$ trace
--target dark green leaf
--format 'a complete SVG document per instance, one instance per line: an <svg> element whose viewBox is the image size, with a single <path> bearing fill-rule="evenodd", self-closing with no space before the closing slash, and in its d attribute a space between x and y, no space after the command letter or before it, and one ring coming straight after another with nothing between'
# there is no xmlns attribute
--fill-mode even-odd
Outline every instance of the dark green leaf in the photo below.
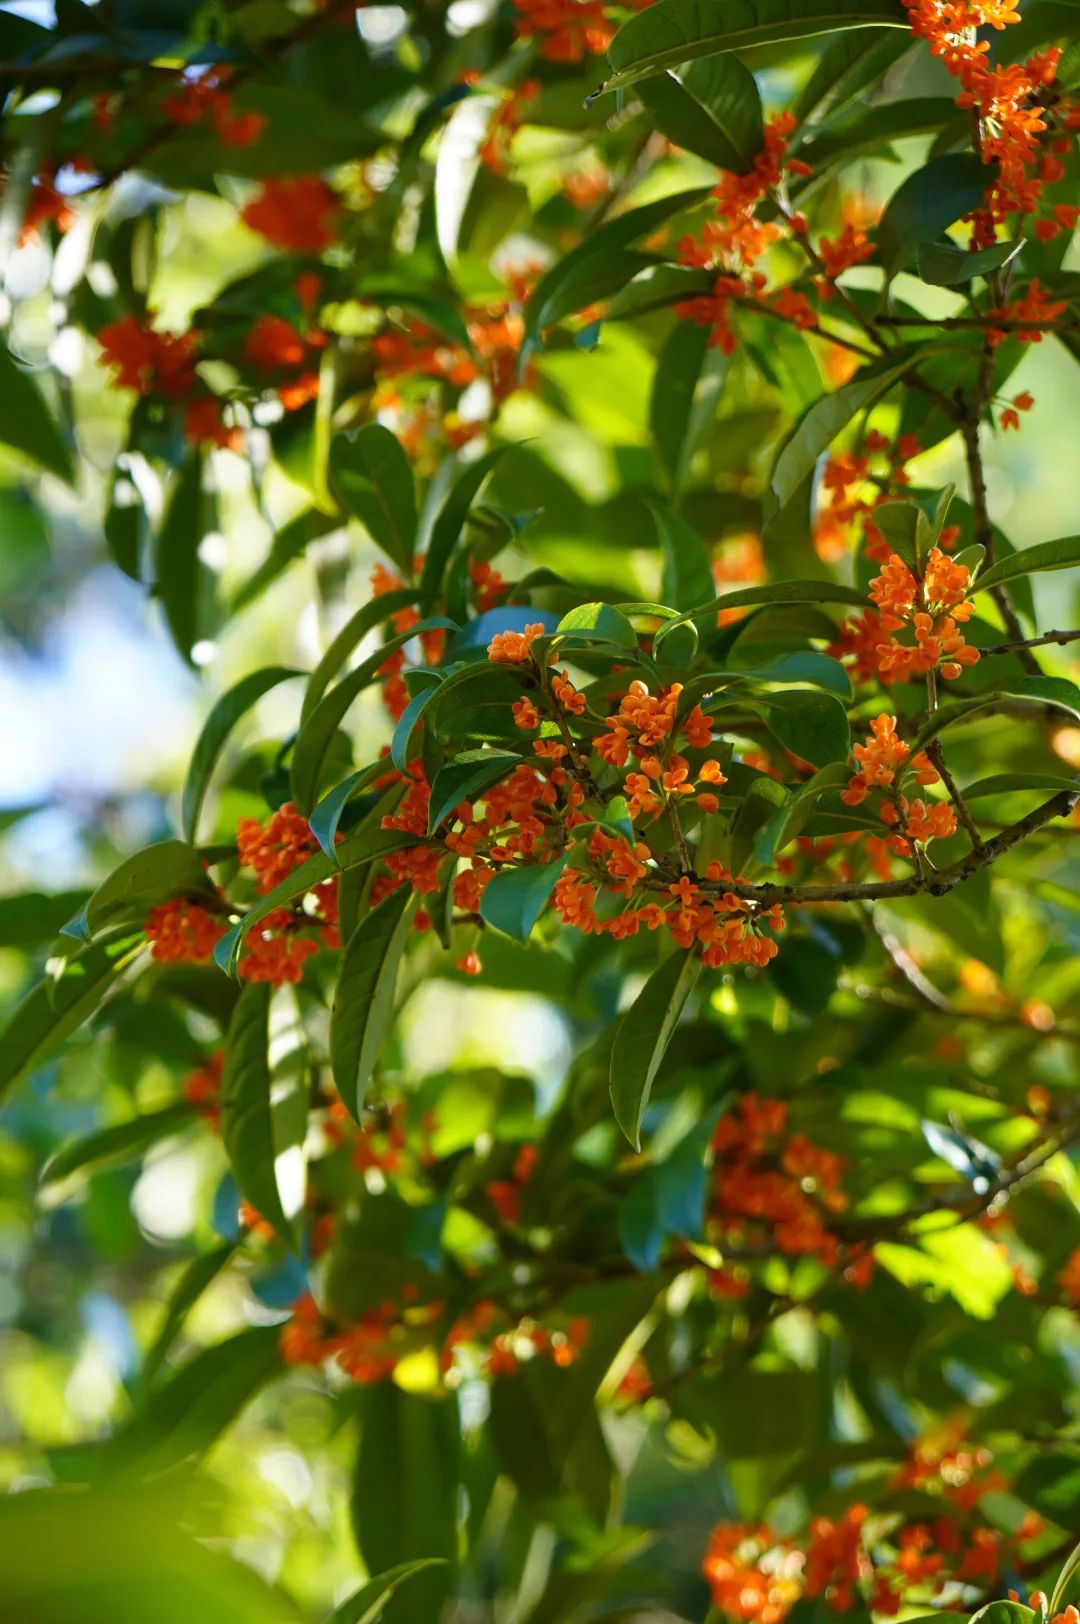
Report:
<svg viewBox="0 0 1080 1624"><path fill-rule="evenodd" d="M90 945L66 962L58 979L39 983L14 1010L0 1035L0 1097L28 1069L39 1062L72 1033L99 1007L112 984L141 949L142 941L126 933L112 940Z"/></svg>
<svg viewBox="0 0 1080 1624"><path fill-rule="evenodd" d="M699 536L684 520L658 504L648 503L656 524L664 556L661 590L665 603L673 605L678 611L686 611L710 600L715 590L708 554Z"/></svg>
<svg viewBox="0 0 1080 1624"><path fill-rule="evenodd" d="M83 940L94 938L107 926L128 919L141 923L154 905L178 897L189 897L202 902L216 903L217 894L192 846L182 841L168 840L148 847L125 861L97 889L76 918L65 928L65 933Z"/></svg>
<svg viewBox="0 0 1080 1624"><path fill-rule="evenodd" d="M353 434L339 436L332 442L330 454L330 478L347 511L364 525L374 541L408 578L411 574L416 543L417 517L412 466L396 437L379 423L369 423Z"/></svg>
<svg viewBox="0 0 1080 1624"><path fill-rule="evenodd" d="M970 590L976 593L1028 574L1070 568L1080 563L1080 535L1032 545L998 561L979 575Z"/></svg>
<svg viewBox="0 0 1080 1624"><path fill-rule="evenodd" d="M385 1605L403 1583L425 1570L445 1562L446 1558L428 1557L405 1562L371 1579L340 1604L328 1620L326 1624L378 1624L384 1613Z"/></svg>
<svg viewBox="0 0 1080 1624"><path fill-rule="evenodd" d="M229 1028L225 1062L221 1082L221 1135L237 1185L245 1199L283 1238L294 1240L294 1221L303 1201L303 1179L293 1179L294 1146L278 1146L271 1100L271 1070L269 1056L272 988L266 982L246 985L238 1000Z"/></svg>
<svg viewBox="0 0 1080 1624"><path fill-rule="evenodd" d="M189 1126L193 1119L192 1108L181 1102L109 1127L63 1145L50 1157L41 1174L42 1183L55 1183L82 1169L108 1163L134 1159L152 1144Z"/></svg>
<svg viewBox="0 0 1080 1624"><path fill-rule="evenodd" d="M410 932L417 898L405 887L395 890L362 919L344 948L332 1007L330 1031L330 1060L334 1079L346 1107L359 1120L368 1084L380 1054L392 1016L397 972Z"/></svg>
<svg viewBox="0 0 1080 1624"><path fill-rule="evenodd" d="M516 940L526 942L548 902L557 882L570 860L571 852L567 851L552 863L505 869L495 874L485 888L480 901L480 914L486 923Z"/></svg>
<svg viewBox="0 0 1080 1624"><path fill-rule="evenodd" d="M69 450L33 376L16 362L5 343L0 342L0 442L16 449L70 485L75 484L74 467Z"/></svg>
<svg viewBox="0 0 1080 1624"><path fill-rule="evenodd" d="M185 839L192 843L196 839L198 819L214 768L232 729L263 695L284 681L301 673L289 668L273 666L261 669L244 678L219 698L213 707L200 734L191 757L183 790L181 819Z"/></svg>
<svg viewBox="0 0 1080 1624"><path fill-rule="evenodd" d="M464 531L471 510L498 463L512 447L497 446L464 467L452 485L434 520L424 556L420 583L422 592L435 595L441 587L450 558Z"/></svg>
<svg viewBox="0 0 1080 1624"><path fill-rule="evenodd" d="M236 1242L228 1241L212 1251L197 1255L182 1273L167 1303L162 1323L154 1340L144 1357L141 1374L143 1385L150 1385L170 1350L190 1310L230 1261L236 1252Z"/></svg>
<svg viewBox="0 0 1080 1624"><path fill-rule="evenodd" d="M608 91L626 87L661 71L698 58L786 40L869 26L909 27L905 11L887 0L729 0L722 10L711 0L657 0L656 4L634 16L619 30L607 52L612 74L602 89Z"/></svg>
<svg viewBox="0 0 1080 1624"><path fill-rule="evenodd" d="M463 752L437 772L431 787L429 819L429 832L434 834L458 804L464 800L472 800L507 776L521 762L521 756L505 751L479 749Z"/></svg>
<svg viewBox="0 0 1080 1624"><path fill-rule="evenodd" d="M918 272L922 280L928 284L947 287L958 287L977 276L1002 267L1010 262L1024 245L1019 241L1006 241L978 250L965 250L947 239L923 244L917 251Z"/></svg>
<svg viewBox="0 0 1080 1624"><path fill-rule="evenodd" d="M753 74L736 56L727 53L692 62L676 72L660 73L642 82L637 92L661 133L676 144L727 171L745 175L751 168L764 140L761 100Z"/></svg>
<svg viewBox="0 0 1080 1624"><path fill-rule="evenodd" d="M781 448L771 475L771 488L779 508L783 508L794 497L802 482L813 469L818 459L853 418L873 405L888 391L910 365L910 359L903 362L874 363L863 368L850 381L832 394L822 398L809 408Z"/></svg>
<svg viewBox="0 0 1080 1624"><path fill-rule="evenodd" d="M640 1148L641 1124L655 1078L683 1009L701 971L701 961L694 953L676 951L659 966L619 1023L612 1048L610 1068L610 1092L615 1119L635 1150Z"/></svg>
<svg viewBox="0 0 1080 1624"><path fill-rule="evenodd" d="M189 453L175 480L154 544L154 590L162 608L175 645L182 656L191 664L191 651L201 634L206 570L199 557L199 550L206 531L203 488L203 456L196 448Z"/></svg>
<svg viewBox="0 0 1080 1624"><path fill-rule="evenodd" d="M890 280L905 267L923 245L933 243L947 228L981 204L987 185L987 168L975 153L947 153L931 159L907 178L889 200L877 230L878 254Z"/></svg>

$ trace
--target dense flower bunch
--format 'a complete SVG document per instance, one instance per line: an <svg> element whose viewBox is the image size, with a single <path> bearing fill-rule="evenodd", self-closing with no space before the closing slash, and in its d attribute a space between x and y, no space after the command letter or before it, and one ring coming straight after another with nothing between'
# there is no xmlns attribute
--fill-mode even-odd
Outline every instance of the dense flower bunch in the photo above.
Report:
<svg viewBox="0 0 1080 1624"><path fill-rule="evenodd" d="M747 1624L780 1624L799 1599L822 1599L832 1611L845 1614L862 1605L882 1617L894 1617L914 1606L940 1605L946 1591L956 1600L967 1593L981 1594L997 1583L1002 1572L1015 1570L1042 1535L1045 1525L1035 1513L1029 1513L1006 1535L981 1510L983 1497L1008 1488L1008 1479L991 1468L991 1450L966 1442L962 1427L948 1422L939 1434L917 1439L889 1488L897 1497L896 1510L886 1502L879 1511L857 1501L837 1515L812 1517L804 1539L778 1536L770 1527L722 1523L713 1530L702 1566L716 1608L726 1617ZM904 1492L914 1489L941 1502L941 1512L915 1521L903 1506Z"/></svg>
<svg viewBox="0 0 1080 1624"><path fill-rule="evenodd" d="M872 1268L872 1257L857 1247L845 1247L829 1225L849 1205L841 1184L845 1165L840 1157L814 1144L803 1132L790 1132L787 1102L743 1094L737 1111L723 1115L712 1137L714 1189L708 1208L707 1229L716 1236L720 1251L775 1247L782 1255L813 1255L830 1268L845 1260L845 1279L865 1286ZM719 1296L745 1296L750 1289L745 1270L725 1266L712 1274L712 1287Z"/></svg>
<svg viewBox="0 0 1080 1624"><path fill-rule="evenodd" d="M855 673L860 682L875 676L884 684L915 680L936 671L950 681L960 677L964 668L977 663L980 651L966 642L959 626L973 614L973 604L967 596L972 579L967 565L949 558L939 545L932 548L919 577L897 554L889 551L880 574L871 582L870 593L876 608L848 621L830 652L852 660ZM903 642L895 633L904 632Z"/></svg>

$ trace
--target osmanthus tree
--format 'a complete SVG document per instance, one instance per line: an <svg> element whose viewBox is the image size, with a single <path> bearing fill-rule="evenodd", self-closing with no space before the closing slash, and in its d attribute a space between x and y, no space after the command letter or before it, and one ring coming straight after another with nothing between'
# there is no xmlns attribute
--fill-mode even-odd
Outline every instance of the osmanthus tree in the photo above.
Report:
<svg viewBox="0 0 1080 1624"><path fill-rule="evenodd" d="M180 657L203 669L269 593L285 660L309 594L328 628L315 669L256 664L208 696L171 836L125 853L90 896L9 895L0 925L25 967L0 1043L0 1082L36 1167L43 1213L27 1266L96 1273L59 1256L63 1224L94 1225L164 1148L197 1142L219 1185L214 1207L169 1254L137 1233L95 1268L114 1309L142 1304L137 1364L106 1438L11 1443L31 1481L66 1485L7 1502L6 1592L30 1610L91 1575L112 1620L147 1616L102 1555L130 1516L247 1426L290 1433L290 1395L320 1396L330 1420L294 1433L313 1455L340 1433L356 1460L350 1522L369 1581L339 1604L338 1621L806 1620L972 1612L991 1624L1065 1618L1080 1505L1075 1379L1080 1291L1075 923L1080 691L1060 670L1078 633L1036 619L1032 578L1080 562L1080 536L1015 547L993 520L983 456L1034 404L1013 371L1047 337L1077 356L1075 9L1043 0L661 0L635 9L582 0L434 7L61 0L52 26L2 13L9 319L0 402L6 505L80 524L157 603ZM548 999L574 1048L558 1088L509 1064L424 1067L415 1001L437 981L451 987L467 1024L474 986ZM199 1544L162 1554L158 1616L316 1617L341 1599L317 1565L284 1566L280 1590L219 1589ZM61 1560L48 1529L58 1493L65 1517L125 1506ZM259 726L270 693L293 714L282 738ZM199 1312L215 1293L232 1315L208 1343ZM63 1339L29 1297L21 1334Z"/></svg>

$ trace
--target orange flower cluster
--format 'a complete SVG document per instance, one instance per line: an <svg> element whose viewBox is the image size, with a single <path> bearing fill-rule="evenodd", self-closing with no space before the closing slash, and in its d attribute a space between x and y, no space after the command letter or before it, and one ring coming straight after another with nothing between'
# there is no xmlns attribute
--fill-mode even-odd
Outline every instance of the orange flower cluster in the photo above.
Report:
<svg viewBox="0 0 1080 1624"><path fill-rule="evenodd" d="M337 929L337 880L332 878L311 889L314 910L310 915L297 906L276 908L248 933L237 971L242 979L280 984L299 982L305 961L322 945L331 949L341 945ZM241 864L255 871L261 893L266 894L317 849L307 824L288 802L270 817L265 827L253 819L242 819L236 834ZM177 899L155 906L149 913L146 929L152 957L159 962L206 963L225 931L225 925L200 904L186 899ZM298 932L315 930L318 939Z"/></svg>
<svg viewBox="0 0 1080 1624"><path fill-rule="evenodd" d="M855 744L852 753L857 769L840 797L848 806L860 805L873 790L883 792L878 815L894 832L885 838L888 849L899 857L911 856L911 841L923 844L934 838L946 838L956 832L957 820L953 808L945 802L929 803L920 797L910 801L900 790L900 782L911 779L924 786L936 783L940 777L925 752L919 752L909 760L910 746L896 734L896 719L884 712L871 722L871 735L864 744Z"/></svg>
<svg viewBox="0 0 1080 1624"><path fill-rule="evenodd" d="M529 79L516 88L502 94L478 153L480 162L493 173L503 175L507 173L514 136L524 120L526 105L539 96L541 88L539 80ZM466 83L475 84L480 77L477 73L469 73L464 76Z"/></svg>
<svg viewBox="0 0 1080 1624"><path fill-rule="evenodd" d="M515 1224L519 1223L522 1195L532 1176L538 1156L538 1150L535 1144L525 1143L519 1150L515 1158L509 1179L489 1182L485 1187L485 1193L504 1223Z"/></svg>
<svg viewBox="0 0 1080 1624"><path fill-rule="evenodd" d="M961 85L956 105L971 112L976 124L978 150L986 164L996 166L995 176L988 184L983 208L973 216L975 246L985 246L995 240L998 225L1006 224L1010 215L1038 212L1045 183L1062 178L1063 166L1043 151L1042 138L1047 134L1046 92L1054 87L1062 51L1056 47L1030 56L1026 61L991 65L989 41L978 37L977 29L989 27L999 31L1021 19L1014 0L908 0L907 7L913 33L927 40L931 51ZM1063 204L1036 223L1036 234L1045 241L1075 226L1080 208Z"/></svg>
<svg viewBox="0 0 1080 1624"><path fill-rule="evenodd" d="M828 1226L828 1216L845 1210L848 1201L840 1186L845 1164L840 1157L812 1143L803 1133L789 1133L787 1103L747 1093L740 1100L738 1111L722 1116L712 1139L715 1185L707 1219L721 1247L763 1239L786 1255L813 1255L831 1268L841 1260L841 1243ZM861 1285L869 1278L869 1255L863 1262Z"/></svg>
<svg viewBox="0 0 1080 1624"><path fill-rule="evenodd" d="M852 548L861 532L867 557L883 563L892 551L872 519L875 508L892 499L910 483L904 466L922 450L914 434L901 434L895 441L875 430L866 435L859 450L829 457L822 477L813 537L815 549L824 562L834 563ZM947 548L958 533L954 527L942 534L941 545Z"/></svg>
<svg viewBox="0 0 1080 1624"><path fill-rule="evenodd" d="M1042 287L1037 279L1033 279L1023 295L1005 305L991 309L990 318L1023 324L1013 329L1013 335L1022 344L1042 342L1043 328L1049 328L1067 308L1066 301L1053 299ZM1010 335L1008 329L993 327L987 331L987 340L991 347L996 347Z"/></svg>
<svg viewBox="0 0 1080 1624"><path fill-rule="evenodd" d="M870 594L878 608L882 630L891 633L906 627L914 635L914 644L901 643L893 636L878 648L878 671L883 677L903 681L937 669L945 679L959 678L964 667L978 662L979 650L966 643L956 624L970 619L974 605L965 597L971 583L968 567L952 560L937 546L931 549L920 581L897 554L891 554L878 577L871 582Z"/></svg>
<svg viewBox="0 0 1080 1624"><path fill-rule="evenodd" d="M607 18L603 0L514 0L516 12L515 31L520 38L536 39L538 54L546 60L569 63L580 62L587 54L597 54L606 50L615 34L615 27Z"/></svg>
<svg viewBox="0 0 1080 1624"><path fill-rule="evenodd" d="M258 319L245 344L244 359L267 375L286 373L295 374L288 381L278 384L278 397L286 411L296 410L318 395L317 355L327 344L327 335L315 327L303 334L284 318L264 313Z"/></svg>
<svg viewBox="0 0 1080 1624"><path fill-rule="evenodd" d="M102 350L101 363L114 369L113 383L118 387L130 388L144 397L157 395L171 401L185 403L184 433L191 444L212 444L224 449L241 450L244 439L239 429L225 426L220 400L202 386L195 369L200 335L193 331L177 335L153 329L153 310L141 317L130 314L101 329L96 336Z"/></svg>
<svg viewBox="0 0 1080 1624"><path fill-rule="evenodd" d="M383 702L392 721L397 721L408 704L409 695L403 674L407 664L405 648L399 648L389 654L379 669ZM370 582L373 597L377 598L392 591L400 590L406 584L402 577L378 562L372 571ZM445 633L438 629L420 633L420 645L429 664L436 664L442 656L445 643ZM395 633L401 635L409 631L421 618L415 606L405 606L391 614L390 623ZM416 559L413 566L418 568L421 560Z"/></svg>
<svg viewBox="0 0 1080 1624"><path fill-rule="evenodd" d="M870 1512L866 1504L854 1503L838 1516L816 1516L811 1520L804 1550L796 1540L777 1537L767 1525L755 1528L725 1522L712 1530L702 1569L718 1609L741 1624L781 1624L797 1601L822 1599L831 1611L844 1614L858 1607L877 1616L895 1617L904 1609L936 1600L948 1585L969 1585L992 1590L1002 1570L1017 1565L1020 1547L1043 1532L1043 1519L1029 1512L1008 1537L989 1525L966 1526L971 1508L959 1503L964 1522L952 1514L917 1523L902 1521L888 1536L877 1534L871 1547L867 1534ZM917 1488L933 1491L935 1467L932 1462ZM948 1457L944 1457L941 1470L948 1471Z"/></svg>
<svg viewBox="0 0 1080 1624"><path fill-rule="evenodd" d="M788 1545L778 1542L767 1525L720 1524L712 1530L701 1570L710 1587L714 1606L728 1617L744 1624L781 1624L800 1595L799 1573L801 1561Z"/></svg>
<svg viewBox="0 0 1080 1624"><path fill-rule="evenodd" d="M69 199L55 187L55 171L50 167L45 167L33 178L18 241L20 247L37 239L43 225L50 221L54 222L61 235L69 230L75 219L75 212Z"/></svg>
<svg viewBox="0 0 1080 1624"><path fill-rule="evenodd" d="M151 908L146 928L152 958L158 963L202 963L209 960L217 943L225 932L225 926L201 905L184 899L174 899Z"/></svg>
<svg viewBox="0 0 1080 1624"><path fill-rule="evenodd" d="M762 254L783 235L779 223L757 219L757 207L781 182L785 172L806 175L810 171L803 161L786 157L788 138L797 125L793 115L784 111L766 121L762 149L746 175L724 172L713 194L716 201L716 218L706 222L698 236L685 236L677 246L680 264L720 270L711 294L697 296L676 305L676 315L712 329L709 344L732 354L737 341L730 324L731 301L763 297L767 278L752 270ZM801 327L813 324L813 314L804 297L787 288L777 294L777 313ZM749 281L744 280L743 271L751 271Z"/></svg>
<svg viewBox="0 0 1080 1624"><path fill-rule="evenodd" d="M349 1145L352 1166L361 1173L375 1170L387 1177L395 1177L406 1173L415 1174L434 1160L430 1139L437 1125L434 1113L425 1113L420 1117L415 1134L410 1138L407 1105L401 1100L391 1102L385 1112L362 1129L358 1128L342 1102L336 1099L331 1102L325 1124L326 1137L333 1146Z"/></svg>
<svg viewBox="0 0 1080 1624"><path fill-rule="evenodd" d="M264 178L257 194L242 210L241 218L246 225L276 247L292 252L320 254L338 239L342 209L338 194L317 174Z"/></svg>
<svg viewBox="0 0 1080 1624"><path fill-rule="evenodd" d="M210 1054L205 1064L192 1070L184 1079L182 1089L184 1099L212 1126L216 1128L220 1120L220 1102L221 1082L226 1051L219 1049Z"/></svg>
<svg viewBox="0 0 1080 1624"><path fill-rule="evenodd" d="M233 110L231 98L217 69L197 76L187 77L162 101L162 111L169 121L182 128L205 122L225 147L236 149L250 146L258 140L267 124L266 116L256 111L237 113Z"/></svg>
<svg viewBox="0 0 1080 1624"><path fill-rule="evenodd" d="M293 1303L292 1316L281 1331L281 1354L286 1363L319 1366L331 1359L358 1384L368 1385L391 1377L401 1359L436 1340L436 1327L444 1306L440 1303L419 1304L417 1287L406 1288L402 1304L386 1301L345 1325L328 1319L309 1294ZM589 1337L588 1321L578 1316L553 1329L529 1318L492 1337L501 1312L494 1303L485 1299L457 1319L441 1341L440 1366L445 1377L454 1377L457 1352L471 1350L473 1357L467 1361L470 1373L485 1373L491 1377L512 1376L533 1357L548 1357L560 1369L573 1365Z"/></svg>

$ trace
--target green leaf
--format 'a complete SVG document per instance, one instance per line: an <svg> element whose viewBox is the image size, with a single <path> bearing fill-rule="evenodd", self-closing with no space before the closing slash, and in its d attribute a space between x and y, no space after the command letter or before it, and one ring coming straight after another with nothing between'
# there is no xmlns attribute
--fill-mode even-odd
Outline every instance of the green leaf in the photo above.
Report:
<svg viewBox="0 0 1080 1624"><path fill-rule="evenodd" d="M661 592L665 602L680 611L687 611L709 600L715 591L711 567L706 549L698 534L683 520L661 505L647 502L656 525L664 556Z"/></svg>
<svg viewBox="0 0 1080 1624"><path fill-rule="evenodd" d="M50 1157L42 1171L41 1180L43 1184L56 1183L83 1169L107 1163L134 1159L152 1144L191 1125L194 1115L191 1107L182 1101L164 1108L103 1129L93 1134L64 1144Z"/></svg>
<svg viewBox="0 0 1080 1624"><path fill-rule="evenodd" d="M437 678L415 693L396 723L391 742L391 759L395 768L400 772L405 772L408 766L413 735L428 705L436 698L440 691L440 685Z"/></svg>
<svg viewBox="0 0 1080 1624"><path fill-rule="evenodd" d="M431 787L429 818L429 833L434 834L458 804L464 800L471 800L506 777L522 760L520 755L501 750L477 749L462 753L437 772Z"/></svg>
<svg viewBox="0 0 1080 1624"><path fill-rule="evenodd" d="M307 822L323 853L337 862L337 833L341 818L349 801L360 792L386 774L385 762L381 760L355 772L325 795L314 808Z"/></svg>
<svg viewBox="0 0 1080 1624"><path fill-rule="evenodd" d="M964 787L961 792L965 800L978 799L1027 791L1033 791L1054 793L1075 790L1080 784L1077 779L1043 773L1008 773L988 776Z"/></svg>
<svg viewBox="0 0 1080 1624"><path fill-rule="evenodd" d="M922 244L916 253L919 277L928 284L946 287L959 287L975 277L1007 265L1020 251L1023 246L1022 241L1004 241L979 250L965 250L947 239Z"/></svg>
<svg viewBox="0 0 1080 1624"><path fill-rule="evenodd" d="M309 858L265 896L259 899L215 946L214 961L228 974L234 974L246 934L276 909L292 902L338 872L377 861L384 854L418 844L416 835L370 826L361 826L329 855L322 851Z"/></svg>
<svg viewBox="0 0 1080 1624"><path fill-rule="evenodd" d="M271 987L266 982L249 984L242 991L230 1023L221 1087L221 1136L237 1186L244 1197L280 1236L295 1243L294 1223L303 1201L303 1178L295 1179L296 1146L278 1146L271 1097L270 1034Z"/></svg>
<svg viewBox="0 0 1080 1624"><path fill-rule="evenodd" d="M658 657L662 642L677 626L689 621L697 622L715 616L721 609L768 605L841 603L866 609L867 597L855 588L827 580L800 581L796 580L736 590L681 615L677 620L665 624L654 636L654 654Z"/></svg>
<svg viewBox="0 0 1080 1624"><path fill-rule="evenodd" d="M508 868L496 873L485 888L480 901L480 916L489 925L518 941L527 942L536 923L546 906L557 882L569 862L572 852L568 851L551 863L524 867Z"/></svg>
<svg viewBox="0 0 1080 1624"><path fill-rule="evenodd" d="M781 448L771 475L771 489L779 508L783 508L792 500L806 476L811 473L818 459L854 417L873 406L911 365L910 358L898 364L894 361L869 365L861 369L852 380L833 393L820 399L808 409Z"/></svg>
<svg viewBox="0 0 1080 1624"><path fill-rule="evenodd" d="M728 172L748 174L763 143L763 119L761 101L754 76L738 57L728 54L692 62L676 72L657 74L641 84L637 92L660 132L675 144Z"/></svg>
<svg viewBox="0 0 1080 1624"><path fill-rule="evenodd" d="M163 610L175 647L190 665L192 648L199 638L203 615L202 601L206 571L199 558L199 550L205 534L202 453L196 448L188 454L175 480L163 517L154 541L153 560L155 577L154 590Z"/></svg>
<svg viewBox="0 0 1080 1624"><path fill-rule="evenodd" d="M41 1061L97 1010L114 981L142 949L142 935L136 940L126 931L114 939L91 945L66 961L57 980L40 982L14 1010L0 1034L0 1097L27 1070Z"/></svg>
<svg viewBox="0 0 1080 1624"><path fill-rule="evenodd" d="M152 906L182 896L216 905L217 894L193 848L184 841L168 840L150 846L126 860L99 886L78 915L65 928L65 933L85 941L96 936L107 926L128 919L143 923Z"/></svg>
<svg viewBox="0 0 1080 1624"><path fill-rule="evenodd" d="M616 1121L635 1150L640 1148L641 1125L655 1077L685 1005L701 971L701 961L694 953L678 951L671 955L655 971L619 1023L612 1046L610 1068L610 1095Z"/></svg>
<svg viewBox="0 0 1080 1624"><path fill-rule="evenodd" d="M452 1586L457 1557L460 1435L457 1403L453 1395L436 1397L405 1392L392 1383L381 1383L364 1389L359 1401L360 1437L352 1515L357 1544L368 1570L390 1569L421 1558L440 1557L445 1565L430 1567L412 1579L404 1595L390 1600L382 1624L423 1624L439 1619Z"/></svg>
<svg viewBox="0 0 1080 1624"><path fill-rule="evenodd" d="M189 1311L236 1254L236 1242L228 1241L210 1252L197 1255L182 1273L168 1301L160 1328L143 1360L141 1375L142 1384L148 1387L161 1367L183 1325Z"/></svg>
<svg viewBox="0 0 1080 1624"><path fill-rule="evenodd" d="M696 323L679 320L667 336L657 362L649 404L650 431L672 493L677 495L685 482L694 456L714 422L721 392L732 361L719 347L709 346L709 329Z"/></svg>
<svg viewBox="0 0 1080 1624"><path fill-rule="evenodd" d="M251 673L222 695L213 706L199 736L190 760L182 794L181 819L185 839L192 843L196 841L198 819L214 768L233 727L263 696L284 681L303 674L290 668L271 666Z"/></svg>
<svg viewBox="0 0 1080 1624"><path fill-rule="evenodd" d="M302 556L309 544L334 529L339 521L333 515L311 508L299 514L275 532L268 552L264 559L237 588L229 604L230 614L235 615L261 595L297 559Z"/></svg>
<svg viewBox="0 0 1080 1624"><path fill-rule="evenodd" d="M975 153L947 153L931 159L907 178L889 200L877 230L878 255L889 280L907 265L923 245L933 243L947 228L981 204L988 182L988 168Z"/></svg>
<svg viewBox="0 0 1080 1624"><path fill-rule="evenodd" d="M368 1581L343 1602L327 1620L327 1624L377 1624L383 1615L385 1605L403 1583L427 1569L445 1564L446 1558L428 1557L404 1562Z"/></svg>
<svg viewBox="0 0 1080 1624"><path fill-rule="evenodd" d="M87 900L85 891L72 890L51 894L35 890L19 892L0 898L0 941L9 949L37 948L54 941ZM0 833L4 825L0 816Z"/></svg>
<svg viewBox="0 0 1080 1624"><path fill-rule="evenodd" d="M589 261L623 250L637 238L648 235L672 216L704 202L710 195L710 188L699 188L666 197L628 211L607 222L557 261L538 281L525 306L525 332L521 353L526 356L538 345L542 331L566 315L590 302L592 296L587 293L579 298L578 289L587 285L592 269Z"/></svg>
<svg viewBox="0 0 1080 1624"><path fill-rule="evenodd" d="M1072 567L1080 563L1080 535L1032 545L998 561L977 577L969 591L976 593L1028 574Z"/></svg>
<svg viewBox="0 0 1080 1624"><path fill-rule="evenodd" d="M401 610L421 603L421 593L410 588L399 588L374 597L353 614L333 639L309 678L301 709L301 721L305 720L321 699L331 681L369 631Z"/></svg>
<svg viewBox="0 0 1080 1624"><path fill-rule="evenodd" d="M301 812L308 813L317 799L321 778L331 747L345 716L359 694L378 679L379 672L389 655L425 631L437 629L456 629L456 623L443 616L433 616L420 621L408 631L386 640L375 653L344 676L304 717L295 741L290 774L293 800Z"/></svg>
<svg viewBox="0 0 1080 1624"><path fill-rule="evenodd" d="M661 71L701 57L847 29L871 26L909 27L904 9L885 0L728 0L721 10L712 0L657 0L656 4L630 18L617 33L606 54L613 74L602 87L604 91L619 90Z"/></svg>
<svg viewBox="0 0 1080 1624"><path fill-rule="evenodd" d="M447 564L464 531L471 510L498 463L512 447L496 446L474 461L466 464L453 483L433 522L424 557L420 581L421 591L428 594L436 594L442 586Z"/></svg>
<svg viewBox="0 0 1080 1624"><path fill-rule="evenodd" d="M331 1013L330 1034L330 1063L335 1082L348 1110L359 1121L366 1090L390 1026L397 972L410 932L417 899L406 887L398 888L362 918L343 951Z"/></svg>
<svg viewBox="0 0 1080 1624"><path fill-rule="evenodd" d="M109 1439L102 1450L104 1461L114 1469L137 1468L140 1474L153 1475L194 1456L203 1455L254 1396L280 1369L278 1325L249 1328L202 1351L178 1370L164 1386L154 1392L131 1421Z"/></svg>
<svg viewBox="0 0 1080 1624"><path fill-rule="evenodd" d="M627 617L611 605L599 602L580 605L563 616L556 629L556 636L561 639L571 639L576 642L599 642L611 644L617 647L636 651L638 644L637 635Z"/></svg>
<svg viewBox="0 0 1080 1624"><path fill-rule="evenodd" d="M841 662L812 650L796 650L771 661L740 670L729 667L727 676L738 675L749 681L782 684L809 684L826 690L845 700L851 699L852 691L850 677Z"/></svg>
<svg viewBox="0 0 1080 1624"><path fill-rule="evenodd" d="M364 525L374 541L407 577L411 576L416 545L417 515L413 474L409 458L394 435L380 423L369 423L354 433L336 437L330 448L330 472L332 484L347 511Z"/></svg>
<svg viewBox="0 0 1080 1624"><path fill-rule="evenodd" d="M74 467L70 452L33 376L16 362L6 344L0 341L0 442L22 453L71 486L75 483Z"/></svg>

